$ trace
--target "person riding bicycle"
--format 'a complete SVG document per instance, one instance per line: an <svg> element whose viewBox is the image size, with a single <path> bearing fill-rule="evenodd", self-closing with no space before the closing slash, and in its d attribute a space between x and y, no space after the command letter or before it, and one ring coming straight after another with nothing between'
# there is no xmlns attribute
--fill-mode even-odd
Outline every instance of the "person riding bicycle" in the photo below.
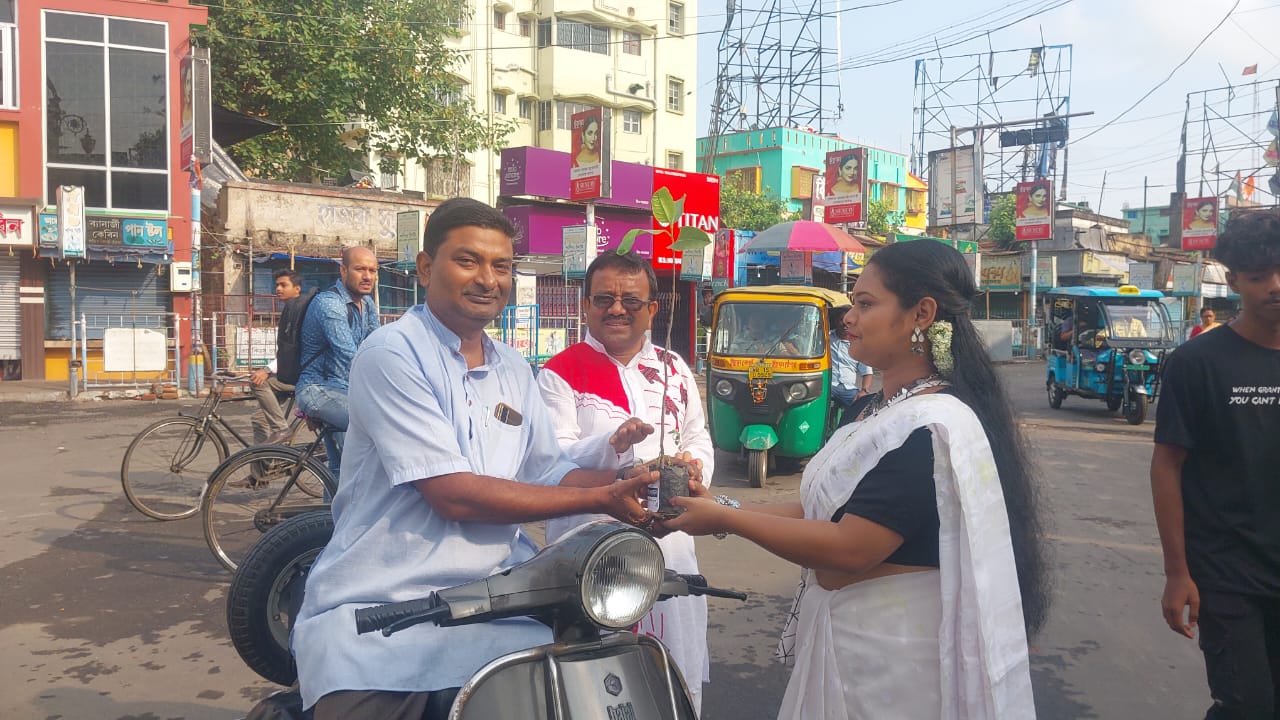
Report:
<svg viewBox="0 0 1280 720"><path fill-rule="evenodd" d="M651 520L636 498L658 475L642 467L626 471L580 469L566 458L528 363L514 348L491 340L483 329L501 314L512 287L514 226L502 213L476 200L455 197L439 205L427 222L416 272L426 291L425 302L371 335L357 353L350 372L350 418L338 490L333 501L334 534L311 568L292 638L304 708L314 708L314 720L433 717L483 665L510 652L551 642L550 629L526 617L452 628L423 624L388 637L356 634L356 609L415 597L491 574L529 559L537 549L519 523L578 513L604 513L636 525ZM625 451L654 430L636 417L623 422L609 444Z"/></svg>
<svg viewBox="0 0 1280 720"><path fill-rule="evenodd" d="M277 359L273 357L266 366L256 369L250 376L252 391L259 404L259 410L254 413L251 419L253 430L254 444L258 445L274 441L281 442L287 438L283 435L289 431L289 424L281 405L281 399L293 394L295 387L280 381L276 376ZM282 304L298 297L302 289L302 277L297 271L287 268L276 271L273 275L276 297Z"/></svg>
<svg viewBox="0 0 1280 720"><path fill-rule="evenodd" d="M376 255L368 247L354 246L343 249L339 278L329 290L316 294L307 309L302 326L302 366L295 392L296 404L308 417L323 422L334 429L325 442L331 470L338 475L344 433L348 425L348 376L357 348L379 325L378 313L372 297L376 286L378 265Z"/></svg>

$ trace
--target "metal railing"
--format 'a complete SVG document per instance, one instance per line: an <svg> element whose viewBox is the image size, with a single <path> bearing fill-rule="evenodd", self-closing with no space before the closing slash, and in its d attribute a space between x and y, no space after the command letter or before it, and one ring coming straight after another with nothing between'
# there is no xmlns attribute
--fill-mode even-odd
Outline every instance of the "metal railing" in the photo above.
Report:
<svg viewBox="0 0 1280 720"><path fill-rule="evenodd" d="M144 388L159 383L177 385L181 364L179 343L181 319L177 313L82 314L72 324L71 361L78 374L71 379L80 391L110 388ZM103 338L94 342L95 348L90 348L89 335Z"/></svg>

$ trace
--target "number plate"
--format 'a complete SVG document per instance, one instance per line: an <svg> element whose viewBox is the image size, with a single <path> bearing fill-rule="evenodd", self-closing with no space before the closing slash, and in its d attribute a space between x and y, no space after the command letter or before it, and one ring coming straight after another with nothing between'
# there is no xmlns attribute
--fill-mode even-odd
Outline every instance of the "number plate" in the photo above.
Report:
<svg viewBox="0 0 1280 720"><path fill-rule="evenodd" d="M1125 364L1122 369L1126 370L1145 371L1150 369L1150 366L1146 364Z"/></svg>
<svg viewBox="0 0 1280 720"><path fill-rule="evenodd" d="M748 371L748 376L749 380L765 379L769 379L773 377L773 369L771 365L763 362L759 362L751 366Z"/></svg>

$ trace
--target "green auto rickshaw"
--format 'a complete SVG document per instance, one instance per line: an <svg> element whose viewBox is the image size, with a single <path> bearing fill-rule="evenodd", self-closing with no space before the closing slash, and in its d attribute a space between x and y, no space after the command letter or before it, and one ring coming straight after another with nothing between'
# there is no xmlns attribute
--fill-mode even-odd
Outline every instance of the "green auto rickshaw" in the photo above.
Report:
<svg viewBox="0 0 1280 720"><path fill-rule="evenodd" d="M830 402L831 373L829 311L833 308L851 306L848 297L837 291L811 286L746 286L725 290L716 295L708 351L707 389L708 423L714 447L745 457L751 487L762 487L767 473L776 467L777 458L800 460L814 455L834 430L838 417L837 404Z"/></svg>

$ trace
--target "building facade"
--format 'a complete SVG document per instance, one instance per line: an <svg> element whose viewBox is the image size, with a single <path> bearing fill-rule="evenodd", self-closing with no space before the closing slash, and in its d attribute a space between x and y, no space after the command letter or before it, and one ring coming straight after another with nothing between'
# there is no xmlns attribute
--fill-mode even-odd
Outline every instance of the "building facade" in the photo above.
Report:
<svg viewBox="0 0 1280 720"><path fill-rule="evenodd" d="M17 317L17 359L12 358L14 333L0 331L0 365L6 379L54 379L67 376L71 325L71 274L67 262L58 257L55 206L58 186L84 187L85 252L77 262L78 312L104 318L191 317L192 293L170 293L169 268L174 261L190 261L192 238L190 176L179 163L182 96L181 63L190 52L190 27L204 23L208 11L185 0L142 2L135 0L0 0L0 210L17 234L0 233L0 240L14 252L0 254L0 326ZM80 345L100 358L105 320ZM19 312L11 312L11 284L16 266ZM190 343L170 333L169 342Z"/></svg>
<svg viewBox="0 0 1280 720"><path fill-rule="evenodd" d="M455 71L463 91L489 121L514 121L515 129L504 141L509 148L527 146L570 152L569 116L588 107L609 107L612 117L610 136L614 161L693 171L697 84L696 80L697 6L695 0L476 0L471 17L461 23L462 37L448 42L466 58ZM381 173L380 186L421 192L430 198L466 195L492 203L497 200L500 160L497 152L484 151L468 154L461 168L448 159L392 162L399 169ZM388 166L376 155L370 158L370 168Z"/></svg>
<svg viewBox="0 0 1280 720"><path fill-rule="evenodd" d="M698 168L710 167L728 184L748 191L767 194L783 199L791 209L809 217L812 209L814 180L822 174L827 153L862 146L839 138L795 128L771 128L729 134L718 137L713 146L711 137L697 140ZM908 188L909 177L907 155L871 147L867 147L867 172L870 200L886 202L890 212L889 223L894 226L906 225L910 208ZM919 196L911 195L911 199L919 201Z"/></svg>

